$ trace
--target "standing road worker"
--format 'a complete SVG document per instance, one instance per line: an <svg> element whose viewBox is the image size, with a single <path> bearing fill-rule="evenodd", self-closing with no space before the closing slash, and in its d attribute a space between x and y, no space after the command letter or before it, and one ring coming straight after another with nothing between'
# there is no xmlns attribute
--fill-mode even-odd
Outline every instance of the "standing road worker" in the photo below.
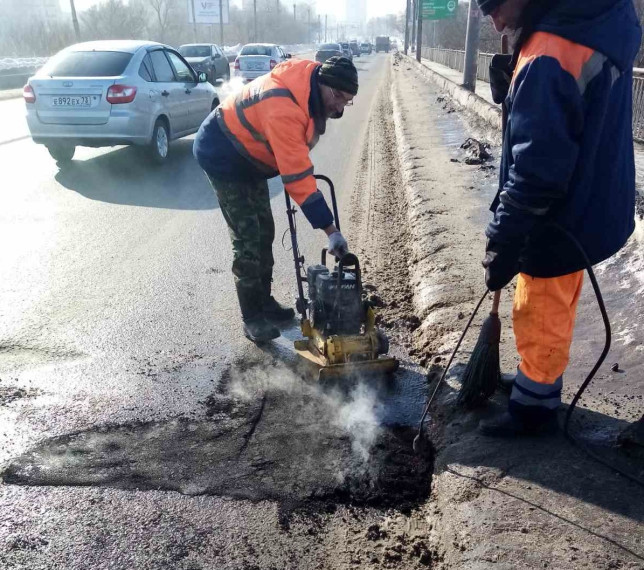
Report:
<svg viewBox="0 0 644 570"><path fill-rule="evenodd" d="M553 432L557 428L556 412L560 404L564 369L568 363L576 312L584 275L585 261L561 227L578 239L592 265L601 262L620 250L634 230L635 176L632 130L632 87L634 59L640 47L641 29L631 0L477 0L483 14L491 17L497 31L519 31L509 76L510 80L506 101L508 117L503 146L499 192L491 208L495 214L485 233L488 238L485 257L486 283L492 292L503 288L519 273L514 301L513 326L520 362L511 393L508 412L480 423L480 432L492 436L510 436Z"/></svg>
<svg viewBox="0 0 644 570"><path fill-rule="evenodd" d="M334 224L334 218L322 194L318 191L309 152L325 132L327 119L342 117L344 108L351 104L358 90L358 76L356 68L347 57L334 57L322 64L306 60L289 60L277 66L269 73L247 84L239 94L230 96L208 116L198 131L194 144L194 155L209 179L217 195L221 211L228 226L233 248L232 270L243 321L244 334L253 342L264 342L278 337L280 333L274 323L294 318L294 310L277 302L271 293L273 266L272 246L275 232L267 180L279 174L288 194L298 205L313 228L323 230L329 238L329 252L340 257L348 251L347 242Z"/></svg>

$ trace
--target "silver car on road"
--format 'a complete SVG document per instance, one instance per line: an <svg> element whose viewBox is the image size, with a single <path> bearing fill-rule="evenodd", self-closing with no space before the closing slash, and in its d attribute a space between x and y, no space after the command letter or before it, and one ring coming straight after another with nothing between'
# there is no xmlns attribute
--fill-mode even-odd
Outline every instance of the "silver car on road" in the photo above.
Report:
<svg viewBox="0 0 644 570"><path fill-rule="evenodd" d="M46 145L52 157L61 165L72 160L76 146L100 147L118 145L132 145L147 146L153 159L160 163L167 159L170 141L196 132L204 119L220 102L213 86L208 83L205 74L197 74L177 51L167 45L144 41L97 41L72 45L57 54L25 84L23 93L27 109L27 122L34 142Z"/></svg>
<svg viewBox="0 0 644 570"><path fill-rule="evenodd" d="M278 64L291 58L291 54L287 54L280 46L273 44L247 44L243 46L234 62L234 76L243 78L246 81L251 81L270 72Z"/></svg>

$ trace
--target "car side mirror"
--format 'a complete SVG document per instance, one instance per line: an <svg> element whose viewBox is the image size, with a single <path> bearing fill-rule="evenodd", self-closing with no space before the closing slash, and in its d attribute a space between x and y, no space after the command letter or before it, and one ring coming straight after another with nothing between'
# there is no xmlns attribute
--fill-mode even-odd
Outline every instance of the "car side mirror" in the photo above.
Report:
<svg viewBox="0 0 644 570"><path fill-rule="evenodd" d="M218 53L216 53L213 57L215 58L213 59L217 59L221 58L221 55Z"/></svg>
<svg viewBox="0 0 644 570"><path fill-rule="evenodd" d="M200 83L204 83L208 82L208 78L206 73L204 72L200 72L198 75L198 82Z"/></svg>
<svg viewBox="0 0 644 570"><path fill-rule="evenodd" d="M288 53L284 55L286 56L285 57L288 59L292 58L292 54Z"/></svg>

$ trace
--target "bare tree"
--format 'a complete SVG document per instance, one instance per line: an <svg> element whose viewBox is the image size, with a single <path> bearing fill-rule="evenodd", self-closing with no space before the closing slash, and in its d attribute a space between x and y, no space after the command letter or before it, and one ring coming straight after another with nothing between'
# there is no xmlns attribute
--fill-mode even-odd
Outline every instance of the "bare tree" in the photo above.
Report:
<svg viewBox="0 0 644 570"><path fill-rule="evenodd" d="M150 23L148 26L148 32L150 36L159 41L164 42L168 41L169 32L176 26L177 14L176 4L175 0L143 0L151 12L154 20L154 24Z"/></svg>
<svg viewBox="0 0 644 570"><path fill-rule="evenodd" d="M93 6L81 14L84 31L84 37L88 39L127 39L142 38L146 27L146 18L144 10L137 3L126 4L121 0L106 0L101 3Z"/></svg>

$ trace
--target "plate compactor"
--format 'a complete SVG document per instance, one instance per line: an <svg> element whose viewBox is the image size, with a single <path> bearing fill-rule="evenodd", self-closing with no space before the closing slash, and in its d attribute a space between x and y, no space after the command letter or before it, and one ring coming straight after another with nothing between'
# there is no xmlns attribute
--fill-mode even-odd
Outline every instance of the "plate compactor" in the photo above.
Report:
<svg viewBox="0 0 644 570"><path fill-rule="evenodd" d="M334 269L328 269L326 262L326 249L322 250L321 264L310 266L304 271L304 259L298 249L295 217L296 211L285 191L287 211L298 291L296 307L301 317L301 330L305 338L294 342L298 354L319 368L319 381L360 375L385 374L396 371L399 364L395 358L385 356L389 349L389 341L383 332L376 328L374 309L364 296L359 261L354 254L348 253L336 261ZM336 226L340 230L334 185L327 176L315 175L316 180L322 180L329 186ZM304 297L304 283L307 283L309 300Z"/></svg>

